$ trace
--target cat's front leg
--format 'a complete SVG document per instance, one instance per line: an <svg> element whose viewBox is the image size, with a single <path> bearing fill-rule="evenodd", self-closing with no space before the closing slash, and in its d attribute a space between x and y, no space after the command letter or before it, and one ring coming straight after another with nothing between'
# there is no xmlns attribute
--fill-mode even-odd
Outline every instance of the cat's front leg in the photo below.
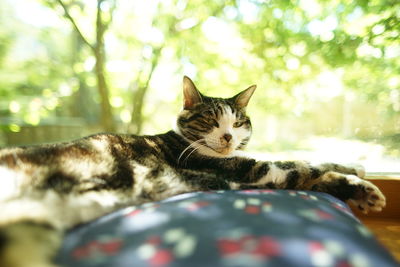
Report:
<svg viewBox="0 0 400 267"><path fill-rule="evenodd" d="M360 166L346 166L337 164L327 163L315 166L310 165L308 162L298 161L279 161L275 162L261 161L257 161L252 164L251 168L247 171L245 175L239 175L238 178L230 183L231 187L236 189L245 188L270 188L285 189L310 190L328 193L344 201L350 200L361 210L365 213L372 211L381 211L386 204L385 198L381 191L374 185L370 182L362 179L356 175L363 177L365 173L364 169Z"/></svg>
<svg viewBox="0 0 400 267"><path fill-rule="evenodd" d="M312 186L311 190L326 191L334 195L342 196L342 199L347 200L360 209L364 213L371 211L377 212L381 211L386 204L386 199L382 192L371 182L363 179L366 173L364 167L358 164L353 164L345 165L330 163L319 164L318 167L322 174L319 179L320 181ZM345 179L345 186L341 181Z"/></svg>
<svg viewBox="0 0 400 267"><path fill-rule="evenodd" d="M378 187L369 181L360 178L360 177L353 175L348 175L335 172L327 172L317 180L320 180L312 186L311 190L329 193L343 200L347 200L360 209L364 213L368 213L369 211L380 212L386 205L386 201L385 197Z"/></svg>
<svg viewBox="0 0 400 267"><path fill-rule="evenodd" d="M357 176L361 178L364 178L366 174L365 169L362 165L358 164L349 164L343 165L345 164L327 163L321 163L323 164L316 165L316 167L321 173L325 173L329 171L332 171L344 174L352 174Z"/></svg>

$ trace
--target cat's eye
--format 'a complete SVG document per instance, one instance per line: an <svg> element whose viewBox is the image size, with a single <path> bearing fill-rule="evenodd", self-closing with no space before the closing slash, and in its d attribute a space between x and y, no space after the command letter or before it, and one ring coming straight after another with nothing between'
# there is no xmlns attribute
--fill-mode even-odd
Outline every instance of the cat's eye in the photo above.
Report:
<svg viewBox="0 0 400 267"><path fill-rule="evenodd" d="M237 128L241 127L244 123L242 122L238 122L240 121L236 122L233 124L233 127Z"/></svg>

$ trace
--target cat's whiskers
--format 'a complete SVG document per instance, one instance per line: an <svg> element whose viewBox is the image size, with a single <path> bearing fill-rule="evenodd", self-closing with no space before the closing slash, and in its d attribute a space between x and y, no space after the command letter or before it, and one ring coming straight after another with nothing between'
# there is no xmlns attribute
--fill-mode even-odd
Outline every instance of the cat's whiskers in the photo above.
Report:
<svg viewBox="0 0 400 267"><path fill-rule="evenodd" d="M189 155L194 151L196 150L202 146L204 146L200 143L205 141L204 137L203 139L200 139L193 142L184 149L179 156L177 162L179 166L179 164L180 160L186 151L188 151L190 148L194 148L193 151L190 152ZM197 148L194 146L199 145ZM186 156L185 160L187 158Z"/></svg>
<svg viewBox="0 0 400 267"><path fill-rule="evenodd" d="M185 158L183 162L184 162L186 165L189 158L192 154L203 146L205 146L200 144L200 146L195 147Z"/></svg>

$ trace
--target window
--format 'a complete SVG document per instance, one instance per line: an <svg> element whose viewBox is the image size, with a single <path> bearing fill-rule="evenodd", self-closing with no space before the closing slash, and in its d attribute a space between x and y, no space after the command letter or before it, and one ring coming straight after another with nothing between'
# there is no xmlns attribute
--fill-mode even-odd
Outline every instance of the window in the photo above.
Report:
<svg viewBox="0 0 400 267"><path fill-rule="evenodd" d="M205 94L225 97L232 96L252 84L257 84L258 88L247 110L253 120L254 134L248 149L269 158L287 158L342 162L361 162L371 174L382 173L400 176L400 79L398 72L400 65L399 29L398 24L400 3L373 2L366 4L359 1L271 1L246 0L226 1L118 1L106 0L97 5L95 1L61 1L65 5L27 0L5 0L0 3L0 146L68 140L99 131L111 131L152 134L170 130L176 113L181 109L181 79L184 74L191 76Z"/></svg>

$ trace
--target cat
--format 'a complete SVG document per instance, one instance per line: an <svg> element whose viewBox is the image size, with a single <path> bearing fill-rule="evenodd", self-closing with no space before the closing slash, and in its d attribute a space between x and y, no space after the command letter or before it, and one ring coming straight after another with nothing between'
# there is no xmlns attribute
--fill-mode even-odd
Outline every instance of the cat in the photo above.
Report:
<svg viewBox="0 0 400 267"><path fill-rule="evenodd" d="M149 136L103 133L68 142L35 146L4 148L0 150L0 267L53 266L52 260L62 240L63 232L75 226L89 221L123 207L161 200L183 193L197 191L247 189L251 188L312 190L328 193L343 200L350 200L364 212L381 210L385 205L385 198L378 188L368 181L362 179L365 174L362 167L354 167L328 163L314 166L307 162L297 161L260 161L239 154L246 146L251 136L253 126L245 110L256 88L254 85L228 99L204 96L189 78L185 76L183 80L183 108L176 121L176 129L163 134Z"/></svg>

